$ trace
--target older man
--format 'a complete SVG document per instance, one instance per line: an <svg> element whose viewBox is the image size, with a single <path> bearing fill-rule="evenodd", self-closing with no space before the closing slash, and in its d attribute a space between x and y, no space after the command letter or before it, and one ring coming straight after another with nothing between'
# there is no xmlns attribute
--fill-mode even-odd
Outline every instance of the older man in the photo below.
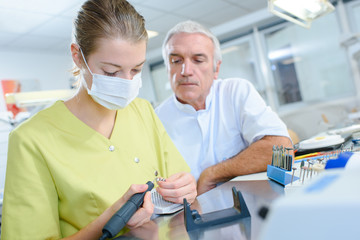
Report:
<svg viewBox="0 0 360 240"><path fill-rule="evenodd" d="M281 145L287 147L293 147L285 125L279 118L266 104L250 82L240 78L218 79L221 60L221 52L218 39L207 29L194 21L187 21L178 24L168 32L163 45L163 56L174 95L163 102L155 111L158 115L175 144L191 168L193 174L197 180L197 189L199 195L213 188L219 183L229 180L237 176L264 171L271 160L273 145Z"/></svg>

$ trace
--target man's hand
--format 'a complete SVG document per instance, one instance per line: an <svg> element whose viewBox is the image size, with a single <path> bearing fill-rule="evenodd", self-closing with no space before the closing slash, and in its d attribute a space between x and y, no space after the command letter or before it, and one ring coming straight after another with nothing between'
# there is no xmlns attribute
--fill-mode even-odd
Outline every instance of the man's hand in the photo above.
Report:
<svg viewBox="0 0 360 240"><path fill-rule="evenodd" d="M176 203L183 203L183 197L190 203L194 201L197 195L196 186L196 181L194 177L189 173L185 172L181 172L168 177L164 182L160 181L158 182L159 188L158 186L157 190L161 196L162 195L165 200L170 201Z"/></svg>
<svg viewBox="0 0 360 240"><path fill-rule="evenodd" d="M211 167L209 167L202 172L197 182L197 191L198 195L200 195L216 187L216 183L212 178Z"/></svg>

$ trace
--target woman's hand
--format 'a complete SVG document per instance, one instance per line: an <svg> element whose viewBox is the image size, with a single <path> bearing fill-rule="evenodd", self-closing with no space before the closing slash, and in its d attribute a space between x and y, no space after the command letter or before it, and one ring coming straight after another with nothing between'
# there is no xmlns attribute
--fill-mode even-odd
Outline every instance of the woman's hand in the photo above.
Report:
<svg viewBox="0 0 360 240"><path fill-rule="evenodd" d="M158 181L159 188L158 186L157 190L161 196L162 195L165 200L170 201L176 203L183 203L184 197L190 204L194 201L197 195L196 186L196 181L194 177L189 173L185 172L181 172L173 175L166 179L166 181Z"/></svg>
<svg viewBox="0 0 360 240"><path fill-rule="evenodd" d="M145 195L143 204L135 213L130 219L127 224L127 227L131 229L136 228L150 221L150 218L154 210L154 206L151 201L151 193L149 192L148 191ZM133 184L123 196L116 203L111 206L111 209L114 215L128 200L129 200L132 195L146 191L148 187L149 186L145 184L141 184L139 185Z"/></svg>

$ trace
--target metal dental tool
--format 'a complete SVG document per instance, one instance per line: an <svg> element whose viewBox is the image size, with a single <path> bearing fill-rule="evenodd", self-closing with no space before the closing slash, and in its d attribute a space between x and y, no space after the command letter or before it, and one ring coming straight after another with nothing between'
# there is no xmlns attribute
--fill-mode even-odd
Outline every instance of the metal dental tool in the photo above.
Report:
<svg viewBox="0 0 360 240"><path fill-rule="evenodd" d="M291 185L292 185L294 177L295 172L297 168L295 167L292 168L293 172L291 180Z"/></svg>

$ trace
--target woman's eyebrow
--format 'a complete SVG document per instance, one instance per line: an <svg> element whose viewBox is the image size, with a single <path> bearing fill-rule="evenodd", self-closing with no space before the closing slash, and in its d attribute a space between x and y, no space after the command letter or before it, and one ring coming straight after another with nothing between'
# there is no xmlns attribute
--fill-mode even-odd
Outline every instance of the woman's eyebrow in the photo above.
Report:
<svg viewBox="0 0 360 240"><path fill-rule="evenodd" d="M102 64L111 65L116 67L121 68L121 66L113 63L107 62L101 62Z"/></svg>
<svg viewBox="0 0 360 240"><path fill-rule="evenodd" d="M121 65L113 64L115 63L105 62L101 62L102 64L111 65L116 67L121 68ZM143 61L137 65L134 67L136 67L140 66L144 64L146 60Z"/></svg>
<svg viewBox="0 0 360 240"><path fill-rule="evenodd" d="M145 58L145 60L140 63L141 64L139 64L135 66L138 67L144 64L146 60Z"/></svg>

